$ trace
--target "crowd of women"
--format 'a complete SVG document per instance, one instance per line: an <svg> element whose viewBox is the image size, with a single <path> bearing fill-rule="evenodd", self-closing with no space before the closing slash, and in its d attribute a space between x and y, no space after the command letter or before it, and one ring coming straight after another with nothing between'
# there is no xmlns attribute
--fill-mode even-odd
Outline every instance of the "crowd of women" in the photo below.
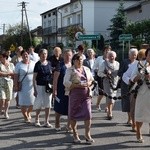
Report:
<svg viewBox="0 0 150 150"><path fill-rule="evenodd" d="M106 104L105 109L107 120L113 120L113 107L114 107L117 94L117 89L121 87L121 101L122 111L127 113L128 117L127 124L132 126L132 131L136 132L137 142L144 142L141 131L141 129L143 122L150 123L149 115L150 113L150 101L148 100L150 95L150 48L148 47L139 51L135 48L131 48L129 51L129 57L120 63L116 59L117 55L115 51L111 50L110 46L104 46L103 56L96 57L95 51L91 48L87 49L85 54L83 45L79 45L75 54L71 49L64 49L62 53L61 47L55 47L53 51L53 55L49 57L47 49L40 49L37 55L34 51L34 47L31 46L28 50L24 50L21 46L18 47L15 55L11 59L7 51L5 51L0 53L0 115L4 115L5 119L9 119L9 107L11 99L15 96L16 102L16 108L20 108L23 118L26 123L30 123L33 116L33 110L35 110L35 120L34 125L37 127L47 127L51 128L53 127L50 121L50 115L52 104L54 104L55 118L55 130L58 131L62 130L60 119L61 115L65 115L69 118L67 120L66 131L73 134L73 143L81 143L80 136L78 130L78 121L84 121L85 129L85 139L88 144L94 143L94 140L91 136L90 130L92 121L91 122L92 114L91 108L92 102L92 98L95 92L98 93L96 107L98 111L101 111L100 103L103 97L106 97ZM40 113L43 108L45 112L44 124L41 124L40 117ZM51 90L47 91L47 85ZM97 86L94 85L97 81Z"/></svg>

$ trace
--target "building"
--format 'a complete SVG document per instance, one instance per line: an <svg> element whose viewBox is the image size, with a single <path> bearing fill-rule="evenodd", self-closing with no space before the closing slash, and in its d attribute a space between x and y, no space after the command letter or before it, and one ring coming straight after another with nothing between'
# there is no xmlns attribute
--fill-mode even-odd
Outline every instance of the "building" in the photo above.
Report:
<svg viewBox="0 0 150 150"><path fill-rule="evenodd" d="M138 22L138 21L149 20L150 18L150 12L149 14L150 6L150 0L142 0L142 1L135 3L137 4L132 5L129 7L125 9L125 10L127 17L127 21Z"/></svg>
<svg viewBox="0 0 150 150"><path fill-rule="evenodd" d="M66 46L68 45L69 41L66 36L66 31L68 27L73 26L80 26L84 28L85 30L85 34L93 35L94 34L101 34L107 41L109 38L109 33L107 29L108 29L110 25L110 21L116 13L116 11L119 6L119 0L70 0L70 2L61 6L58 7L45 12L41 14L42 19L43 35L43 42L52 46L54 46L58 43L62 43ZM124 4L125 8L126 8L134 4L140 0L124 0ZM79 42L81 41L77 41L77 43Z"/></svg>

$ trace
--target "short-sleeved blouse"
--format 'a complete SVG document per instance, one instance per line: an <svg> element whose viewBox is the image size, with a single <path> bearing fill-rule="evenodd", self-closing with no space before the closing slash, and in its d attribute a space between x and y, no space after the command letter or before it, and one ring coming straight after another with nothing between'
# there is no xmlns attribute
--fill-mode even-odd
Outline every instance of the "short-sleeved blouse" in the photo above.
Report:
<svg viewBox="0 0 150 150"><path fill-rule="evenodd" d="M46 81L51 81L52 79L52 70L51 63L48 61L47 65L43 65L39 60L35 65L34 69L34 73L37 73L37 75L36 79L37 85L41 85L42 86L46 84Z"/></svg>

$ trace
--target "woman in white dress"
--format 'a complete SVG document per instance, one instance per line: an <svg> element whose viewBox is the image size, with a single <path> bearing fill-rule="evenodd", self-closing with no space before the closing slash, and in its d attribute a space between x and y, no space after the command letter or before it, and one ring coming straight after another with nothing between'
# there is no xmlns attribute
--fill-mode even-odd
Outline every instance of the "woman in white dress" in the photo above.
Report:
<svg viewBox="0 0 150 150"><path fill-rule="evenodd" d="M116 53L114 51L110 51L106 54L108 55L108 60L105 60L99 67L98 72L98 76L103 77L103 82L104 92L108 94L110 96L108 97L107 95L106 100L108 110L107 115L108 120L111 120L113 117L112 111L114 104L115 101L114 101L113 97L115 97L117 93L117 90L116 90L119 79L118 72L120 64L115 60L116 56Z"/></svg>
<svg viewBox="0 0 150 150"><path fill-rule="evenodd" d="M12 62L11 64L8 60L8 55L4 52L3 51L0 55L0 114L3 114L4 112L4 116L7 120L9 118L8 111L9 110L10 100L12 99L13 85L13 80L14 70L14 66Z"/></svg>
<svg viewBox="0 0 150 150"><path fill-rule="evenodd" d="M29 59L29 53L28 55L27 51L23 50L21 53L22 59L22 61L18 62L15 67L15 78L14 82L15 82L14 86L14 90L17 91L18 91L18 81L21 81L22 85L22 87L20 91L18 92L19 96L19 104L21 107L21 111L24 117L25 122L27 122L27 123L31 121L31 113L33 109L33 105L35 98L33 94L33 74L35 63Z"/></svg>
<svg viewBox="0 0 150 150"><path fill-rule="evenodd" d="M139 63L135 69L132 74L131 79L132 81L137 82L138 85L137 90L137 94L135 108L135 116L136 126L137 128L136 135L138 142L143 143L141 142L145 142L144 141L142 137L141 129L143 122L145 122L150 123L150 99L149 101L150 95L150 48L148 48L145 53L146 59L146 61L143 61Z"/></svg>

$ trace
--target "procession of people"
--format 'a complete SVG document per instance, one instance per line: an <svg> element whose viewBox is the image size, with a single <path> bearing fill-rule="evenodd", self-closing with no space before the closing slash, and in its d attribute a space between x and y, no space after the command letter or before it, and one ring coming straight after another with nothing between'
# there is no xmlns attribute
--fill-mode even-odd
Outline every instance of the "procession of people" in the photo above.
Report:
<svg viewBox="0 0 150 150"><path fill-rule="evenodd" d="M97 56L96 52L91 48L85 49L84 45L79 45L75 54L72 49L62 49L59 47L55 47L53 51L53 55L49 56L48 50L43 48L39 50L38 54L34 52L34 47L30 46L26 51L21 45L17 48L15 56L10 59L7 51L2 51L0 54L0 115L7 119L12 118L9 114L9 107L12 99L16 99L16 108L19 108L25 123L30 124L34 121L34 126L41 127L54 128L56 132L62 130L60 117L63 115L67 116L66 126L65 128L66 132L72 134L72 141L75 143L81 143L80 134L78 127L78 121L84 121L84 125L85 133L84 137L87 144L92 144L96 141L92 137L91 129L92 119L92 99L95 95L97 98L97 102L95 108L97 111L101 111L101 101L104 96L106 98L105 109L107 120L113 121L114 117L113 113L113 109L116 100L121 100L121 105L122 111L127 113L128 118L126 122L136 134L137 142L143 143L144 139L141 132L142 124L145 122L150 124L150 120L149 116L150 112L150 103L149 99L150 95L150 48L139 50L136 48L130 48L128 54L129 57L121 62L117 62L117 53L108 45L104 46L103 56ZM55 117L55 125L51 125L51 112L54 105ZM40 113L43 109L45 111L44 120L44 124L41 123L40 118ZM117 98L117 93L118 89L121 89L121 96Z"/></svg>

